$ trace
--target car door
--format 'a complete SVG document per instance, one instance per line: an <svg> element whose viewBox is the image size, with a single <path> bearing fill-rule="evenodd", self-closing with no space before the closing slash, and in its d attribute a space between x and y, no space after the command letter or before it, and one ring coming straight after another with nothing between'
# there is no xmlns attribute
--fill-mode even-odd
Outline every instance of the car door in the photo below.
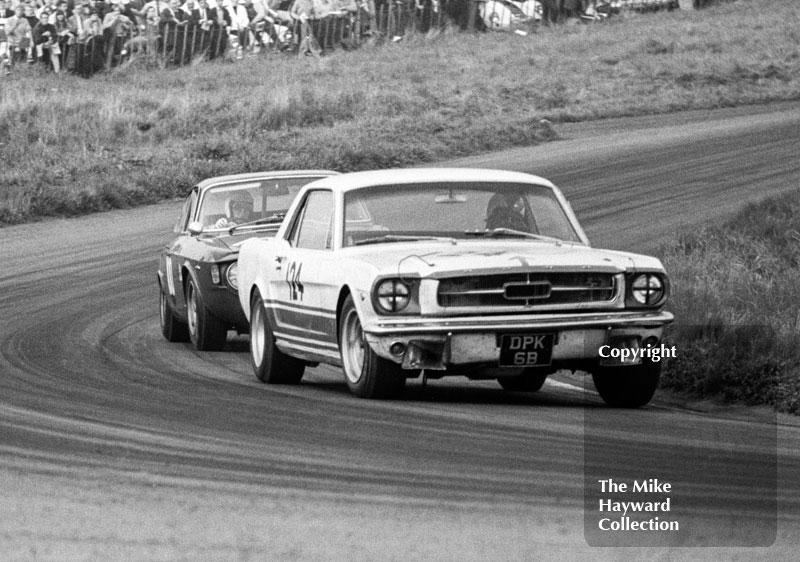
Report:
<svg viewBox="0 0 800 562"><path fill-rule="evenodd" d="M272 291L276 324L274 331L279 344L290 348L299 354L327 359L338 358L335 323L335 304L328 303L330 291L326 291L325 273L333 264L333 238L334 204L333 194L328 190L311 190L306 194L284 239L277 241L276 272L272 279Z"/></svg>

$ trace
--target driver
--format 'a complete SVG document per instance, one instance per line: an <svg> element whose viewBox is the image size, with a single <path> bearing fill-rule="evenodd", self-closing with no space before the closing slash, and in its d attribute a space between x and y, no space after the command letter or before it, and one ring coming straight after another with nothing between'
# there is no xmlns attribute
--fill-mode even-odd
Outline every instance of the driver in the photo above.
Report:
<svg viewBox="0 0 800 562"><path fill-rule="evenodd" d="M215 228L230 228L248 222L252 220L254 205L251 195L246 191L238 191L230 193L225 202L225 212L226 216L217 220L215 224Z"/></svg>
<svg viewBox="0 0 800 562"><path fill-rule="evenodd" d="M525 232L531 232L525 216L525 203L523 197L518 194L504 193L496 193L490 199L487 206L487 211L486 226L487 230L493 230L499 228L503 228Z"/></svg>

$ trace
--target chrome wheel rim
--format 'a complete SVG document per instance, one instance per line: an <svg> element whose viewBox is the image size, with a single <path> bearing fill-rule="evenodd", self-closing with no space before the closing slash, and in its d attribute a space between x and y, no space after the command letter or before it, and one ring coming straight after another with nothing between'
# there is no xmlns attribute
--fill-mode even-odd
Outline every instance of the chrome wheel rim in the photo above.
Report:
<svg viewBox="0 0 800 562"><path fill-rule="evenodd" d="M361 379L363 370L365 353L363 332L361 326L356 310L349 310L344 321L344 329L342 335L342 359L346 376L350 382L356 383Z"/></svg>
<svg viewBox="0 0 800 562"><path fill-rule="evenodd" d="M195 289L193 283L190 282L188 288L187 311L187 317L189 330L192 335L196 335L197 323L198 306Z"/></svg>
<svg viewBox="0 0 800 562"><path fill-rule="evenodd" d="M263 319L263 310L260 305L256 305L251 316L251 336L250 343L251 355L255 365L260 366L263 360L265 345L265 331Z"/></svg>

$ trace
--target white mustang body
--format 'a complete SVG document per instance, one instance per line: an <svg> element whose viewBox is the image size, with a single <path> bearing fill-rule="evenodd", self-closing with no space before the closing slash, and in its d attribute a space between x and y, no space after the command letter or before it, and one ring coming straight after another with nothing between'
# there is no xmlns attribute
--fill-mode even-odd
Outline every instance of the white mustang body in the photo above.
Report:
<svg viewBox="0 0 800 562"><path fill-rule="evenodd" d="M323 362L343 367L349 387L360 397L389 397L398 394L408 377L460 375L475 379L496 378L506 390L535 391L559 367L590 371L604 401L617 406L641 406L651 399L657 384L661 364L644 352L660 344L664 325L673 319L663 308L668 296L668 279L659 260L651 257L592 248L560 190L543 178L513 172L461 169L410 169L346 174L316 181L301 189L274 239L248 239L239 252L239 299L251 326L251 355L257 378L270 383L298 383L306 364ZM600 349L641 350L627 363L600 353Z"/></svg>

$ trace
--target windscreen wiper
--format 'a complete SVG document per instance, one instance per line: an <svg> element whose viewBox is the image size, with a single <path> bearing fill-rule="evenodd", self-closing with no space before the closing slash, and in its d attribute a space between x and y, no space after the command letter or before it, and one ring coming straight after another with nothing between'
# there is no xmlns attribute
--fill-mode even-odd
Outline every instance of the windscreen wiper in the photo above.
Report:
<svg viewBox="0 0 800 562"><path fill-rule="evenodd" d="M282 213L276 213L267 217L265 217L252 221L244 223L232 227L227 231L232 235L236 231L244 227L254 226L268 224L280 223L285 217L286 213L280 212Z"/></svg>
<svg viewBox="0 0 800 562"><path fill-rule="evenodd" d="M385 235L376 237L368 238L356 241L352 244L355 246L389 242L418 241L446 241L456 245L456 239L448 237L426 236L400 235Z"/></svg>
<svg viewBox="0 0 800 562"><path fill-rule="evenodd" d="M470 236L480 236L494 238L492 237L506 236L528 238L545 241L553 242L560 245L563 241L553 237L506 228L493 228L495 229L473 230L465 231L464 234Z"/></svg>

